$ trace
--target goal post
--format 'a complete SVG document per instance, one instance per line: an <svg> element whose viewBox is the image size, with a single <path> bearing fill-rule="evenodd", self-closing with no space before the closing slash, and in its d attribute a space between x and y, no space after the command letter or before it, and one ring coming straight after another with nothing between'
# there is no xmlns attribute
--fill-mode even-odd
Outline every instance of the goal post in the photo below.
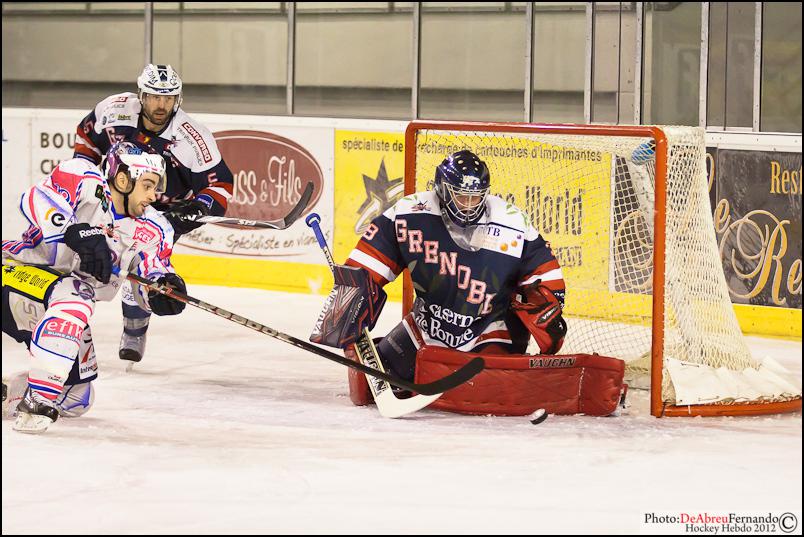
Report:
<svg viewBox="0 0 804 537"><path fill-rule="evenodd" d="M701 128L685 127L531 124L436 121L412 121L405 134L405 195L431 188L435 168L449 153L468 148L486 162L491 172L491 191L526 211L537 231L549 241L562 269L567 286L565 316L569 327L562 353L598 353L626 360L629 384L651 387L651 413L656 416L762 414L800 410L802 392L798 381L772 360L758 361L752 357L739 328L729 295L713 227L706 170L704 133ZM404 288L404 311L410 311L414 290L406 274Z"/></svg>

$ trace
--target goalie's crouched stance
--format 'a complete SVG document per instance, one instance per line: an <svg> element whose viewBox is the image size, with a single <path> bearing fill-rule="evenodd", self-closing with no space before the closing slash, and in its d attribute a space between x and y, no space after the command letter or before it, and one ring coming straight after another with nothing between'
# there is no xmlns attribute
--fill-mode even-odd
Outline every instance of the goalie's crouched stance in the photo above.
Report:
<svg viewBox="0 0 804 537"><path fill-rule="evenodd" d="M15 430L30 433L42 433L60 416L77 417L86 413L92 406L95 394L92 383L97 377L97 362L89 322L94 312L96 301L95 289L80 278L70 275L61 275L44 268L24 265L4 266L2 276L2 314L3 332L28 347L31 359L29 372L17 374L9 379L7 397L3 404L3 416L13 416L16 412ZM156 314L169 315L178 313L184 308L184 304L160 295L149 297L149 307ZM168 274L173 280L165 282L172 286L184 288L176 274Z"/></svg>
<svg viewBox="0 0 804 537"><path fill-rule="evenodd" d="M527 415L541 408L555 414L609 415L615 412L625 389L623 384L624 362L619 359L596 355L555 355L561 348L567 328L561 314L561 303L546 286L537 284L525 289L525 297L514 296L505 322L512 334L521 334L510 344L490 343L478 345L470 353L427 344L411 313L384 338L375 340L380 357L387 370L396 377L419 383L432 382L458 369L479 354L483 356L487 367L473 380L447 392L430 407L467 414ZM347 356L357 361L352 344L364 329L373 327L386 298L362 269L338 266L336 273L336 285L327 302L311 339L316 342L344 348ZM355 405L371 404L372 398L365 376L358 371L349 369L350 398ZM529 336L533 336L540 350L540 355L523 355ZM351 286L339 273L345 270L358 278L351 278Z"/></svg>

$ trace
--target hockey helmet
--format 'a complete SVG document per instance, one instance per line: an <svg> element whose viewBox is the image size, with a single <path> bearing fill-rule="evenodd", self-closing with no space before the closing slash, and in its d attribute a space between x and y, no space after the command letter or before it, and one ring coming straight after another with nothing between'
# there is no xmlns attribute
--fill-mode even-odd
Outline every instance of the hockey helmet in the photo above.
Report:
<svg viewBox="0 0 804 537"><path fill-rule="evenodd" d="M109 185L115 188L114 179L120 171L127 173L133 184L141 176L146 173L153 173L158 176L156 192L160 194L164 193L166 189L166 167L164 158L147 145L132 141L116 142L108 151L102 164L102 171Z"/></svg>
<svg viewBox="0 0 804 537"><path fill-rule="evenodd" d="M450 155L436 168L434 187L439 198L441 204L453 222L462 227L469 225L476 224L484 214L486 209L485 200L490 188L490 176L488 166L472 152L468 150L461 150Z"/></svg>
<svg viewBox="0 0 804 537"><path fill-rule="evenodd" d="M140 101L145 93L159 95L173 95L177 96L173 111L176 112L181 105L182 97L182 82L178 74L170 65L156 64L147 64L137 80Z"/></svg>

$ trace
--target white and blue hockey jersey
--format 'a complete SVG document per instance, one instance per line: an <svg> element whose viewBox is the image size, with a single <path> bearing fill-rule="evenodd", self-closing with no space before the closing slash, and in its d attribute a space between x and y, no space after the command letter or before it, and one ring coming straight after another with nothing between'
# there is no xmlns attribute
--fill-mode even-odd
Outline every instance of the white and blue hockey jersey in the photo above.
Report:
<svg viewBox="0 0 804 537"><path fill-rule="evenodd" d="M3 240L2 245L3 265L18 264L45 266L64 274L72 273L91 285L98 300L107 301L113 299L124 279L114 273L108 285L98 281L91 276L79 272L80 257L62 241L66 228L73 224L84 223L107 230L106 241L112 253L114 266L136 273L146 278L155 279L173 270L169 262L173 246L173 229L161 214L149 206L138 219L115 214L108 185L97 166L84 159L77 158L61 162L47 178L32 187L21 196L19 208L30 225L20 240ZM138 303L147 308L147 293L139 288L135 294Z"/></svg>

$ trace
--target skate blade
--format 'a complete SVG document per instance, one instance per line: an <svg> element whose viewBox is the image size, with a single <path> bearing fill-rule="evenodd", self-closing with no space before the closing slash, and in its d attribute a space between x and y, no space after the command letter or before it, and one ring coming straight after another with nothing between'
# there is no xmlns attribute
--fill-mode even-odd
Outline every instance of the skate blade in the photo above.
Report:
<svg viewBox="0 0 804 537"><path fill-rule="evenodd" d="M130 372L133 370L135 362L129 362L126 366L125 370L126 372Z"/></svg>
<svg viewBox="0 0 804 537"><path fill-rule="evenodd" d="M52 422L54 421L49 418L41 415L24 413L19 412L13 427L14 430L22 433L31 434L40 434L44 433Z"/></svg>

